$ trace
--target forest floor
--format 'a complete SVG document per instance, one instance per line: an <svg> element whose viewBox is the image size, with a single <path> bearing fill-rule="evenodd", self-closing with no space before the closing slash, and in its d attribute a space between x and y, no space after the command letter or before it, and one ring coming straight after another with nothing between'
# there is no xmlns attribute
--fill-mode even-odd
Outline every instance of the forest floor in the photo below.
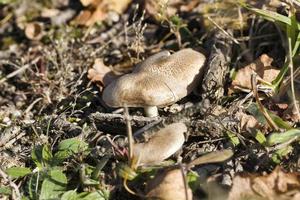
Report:
<svg viewBox="0 0 300 200"><path fill-rule="evenodd" d="M0 199L96 199L163 199L167 200L196 199L269 199L300 199L300 115L299 111L300 89L300 58L299 53L300 39L300 2L296 0L287 1L267 0L262 1L174 0L43 0L39 1L21 0L0 0ZM151 56L164 50L169 50L172 54L184 48L191 48L207 57L201 76L192 92L172 105L159 107L159 117L146 117L142 108L110 108L102 99L103 89L124 74L131 73L135 66ZM181 61L189 62L189 55Z"/></svg>

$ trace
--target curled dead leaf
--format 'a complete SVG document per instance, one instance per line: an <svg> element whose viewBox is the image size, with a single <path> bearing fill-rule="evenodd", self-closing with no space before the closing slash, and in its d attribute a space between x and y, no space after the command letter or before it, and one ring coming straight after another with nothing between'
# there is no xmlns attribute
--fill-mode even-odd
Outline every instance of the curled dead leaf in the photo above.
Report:
<svg viewBox="0 0 300 200"><path fill-rule="evenodd" d="M153 134L151 138L147 142L143 143L137 143L133 145L133 156L139 165L157 164L164 160L172 155L181 148L185 140L184 134L187 130L187 126L183 123L173 123Z"/></svg>
<svg viewBox="0 0 300 200"><path fill-rule="evenodd" d="M88 70L88 79L92 80L91 81L96 83L100 90L101 91L103 87L104 87L110 83L112 81L117 78L117 76L113 74L113 73L109 67L104 64L102 59L98 58L99 59L95 59L94 63L91 69Z"/></svg>
<svg viewBox="0 0 300 200"><path fill-rule="evenodd" d="M238 114L237 112L237 116L240 120L240 129L244 131L246 131L253 128L257 128L259 127L259 123L255 117L251 115L249 115L243 112L239 112Z"/></svg>
<svg viewBox="0 0 300 200"><path fill-rule="evenodd" d="M44 27L43 29L43 24L35 22L30 23L26 24L25 29L25 34L28 39L33 40L39 40L43 37L44 33L43 31Z"/></svg>
<svg viewBox="0 0 300 200"><path fill-rule="evenodd" d="M233 81L232 82L231 88L236 89L234 90L250 89L252 88L251 83L251 75L256 72L258 76L265 81L270 83L271 82L276 78L280 71L276 68L270 65L272 64L273 59L268 56L269 55L263 54L257 59L252 63L238 70L236 75Z"/></svg>
<svg viewBox="0 0 300 200"><path fill-rule="evenodd" d="M174 200L192 200L193 198L192 192L188 185L186 184L185 175L181 169L180 168L177 168L173 169L166 169L162 171L157 173L157 174L152 180L148 181L146 190L147 192L147 196L146 194L147 199L153 199Z"/></svg>
<svg viewBox="0 0 300 200"><path fill-rule="evenodd" d="M299 198L300 194L300 173L286 173L282 171L278 166L271 174L264 176L236 176L233 180L233 186L229 194L228 200L256 199L273 200L295 200ZM243 187L240 186L243 185Z"/></svg>

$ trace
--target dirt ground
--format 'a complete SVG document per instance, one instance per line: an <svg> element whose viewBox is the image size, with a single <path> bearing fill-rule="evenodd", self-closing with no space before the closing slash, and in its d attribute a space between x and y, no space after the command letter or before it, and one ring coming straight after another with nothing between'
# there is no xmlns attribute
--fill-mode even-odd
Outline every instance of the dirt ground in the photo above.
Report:
<svg viewBox="0 0 300 200"><path fill-rule="evenodd" d="M33 1L25 0L0 0L0 199L175 199L300 199L300 128L299 102L300 96L299 44L300 32L298 18L299 1L248 1L244 4L236 1L196 0L187 1L183 0L52 0ZM111 108L102 98L103 89L124 75L131 72L150 56L167 49L172 54L186 48L191 48L206 58L195 87L187 95L175 102L159 107L159 117L148 117L141 106L125 108L121 107ZM180 60L187 69L191 54ZM183 135L183 142L175 141L177 135ZM179 89L181 82L177 80L173 84ZM167 130L176 123L180 128ZM146 165L140 164L144 158ZM137 150L138 157L133 156ZM132 133L135 143L131 140Z"/></svg>

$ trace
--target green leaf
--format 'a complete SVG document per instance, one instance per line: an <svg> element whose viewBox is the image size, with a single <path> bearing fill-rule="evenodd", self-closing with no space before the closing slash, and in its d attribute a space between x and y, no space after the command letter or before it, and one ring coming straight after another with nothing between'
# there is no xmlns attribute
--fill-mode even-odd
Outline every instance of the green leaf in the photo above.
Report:
<svg viewBox="0 0 300 200"><path fill-rule="evenodd" d="M279 164L281 162L282 158L286 156L290 153L292 152L293 148L293 147L289 145L290 146L287 146L283 148L278 150L272 154L272 158L273 162Z"/></svg>
<svg viewBox="0 0 300 200"><path fill-rule="evenodd" d="M61 200L77 200L77 192L73 190L71 190L66 192L62 195Z"/></svg>
<svg viewBox="0 0 300 200"><path fill-rule="evenodd" d="M32 151L31 153L31 157L36 166L40 169L44 168L43 167L42 156L42 151L43 147L41 146L35 146Z"/></svg>
<svg viewBox="0 0 300 200"><path fill-rule="evenodd" d="M104 192L100 190L96 190L98 191L90 192L84 192L80 193L77 197L78 200L80 199L81 200L92 200L90 199L97 200L108 200L109 198L109 196L107 192Z"/></svg>
<svg viewBox="0 0 300 200"><path fill-rule="evenodd" d="M300 130L298 129L291 129L287 131L282 133L273 133L269 136L267 140L267 144L271 146L277 144L284 143L294 138L297 138L297 140L300 136Z"/></svg>
<svg viewBox="0 0 300 200"><path fill-rule="evenodd" d="M77 194L77 192L73 190L65 192L62 196L61 199L62 200L108 200L109 198L109 193L107 191L103 191L99 190L92 192L83 192L79 194Z"/></svg>
<svg viewBox="0 0 300 200"><path fill-rule="evenodd" d="M40 200L59 199L59 198L66 190L67 183L67 179L65 175L61 170L57 169L52 169L54 170L49 171L47 178L46 176L42 184L40 196Z"/></svg>
<svg viewBox="0 0 300 200"><path fill-rule="evenodd" d="M27 194L28 192L30 199L39 199L37 198L38 196L38 192L40 188L42 179L43 179L42 174L41 176L40 171L38 171L38 172L31 175L28 182L27 183L25 189Z"/></svg>
<svg viewBox="0 0 300 200"><path fill-rule="evenodd" d="M42 161L47 164L51 164L50 163L52 160L53 156L51 151L48 145L44 145L42 149Z"/></svg>
<svg viewBox="0 0 300 200"><path fill-rule="evenodd" d="M35 146L33 150L32 151L31 155L32 159L36 165L39 169L42 169L43 167L50 166L52 161L53 157L52 153L48 145L44 145L42 146Z"/></svg>
<svg viewBox="0 0 300 200"><path fill-rule="evenodd" d="M199 175L195 172L191 171L189 171L187 175L187 180L189 187L193 190L191 191L196 191L199 187L200 183L201 183Z"/></svg>
<svg viewBox="0 0 300 200"><path fill-rule="evenodd" d="M0 186L0 197L2 193L2 195L11 195L11 188L9 187L4 186Z"/></svg>
<svg viewBox="0 0 300 200"><path fill-rule="evenodd" d="M17 0L0 0L0 5L3 4L10 4L15 2Z"/></svg>
<svg viewBox="0 0 300 200"><path fill-rule="evenodd" d="M265 19L273 22L277 22L282 23L289 26L292 26L292 22L291 18L288 17L280 14L276 12L265 10L255 8L245 4L241 4L242 6L251 11L264 18ZM300 25L298 22L296 25L298 30L300 29Z"/></svg>
<svg viewBox="0 0 300 200"><path fill-rule="evenodd" d="M253 116L254 116L259 123L263 125L265 125L267 122L264 116L260 111L258 108L257 104L256 103L252 103L248 106L247 111L248 112Z"/></svg>
<svg viewBox="0 0 300 200"><path fill-rule="evenodd" d="M71 156L76 154L80 152L84 152L88 150L88 144L76 138L69 138L71 139L67 139L60 142L58 146L58 151L55 155L54 157L59 161L62 161L70 157Z"/></svg>
<svg viewBox="0 0 300 200"><path fill-rule="evenodd" d="M280 117L269 111L267 111L272 119L278 127L289 130L290 129L292 129L292 126L287 122L280 118Z"/></svg>
<svg viewBox="0 0 300 200"><path fill-rule="evenodd" d="M236 146L240 144L239 138L238 138L236 134L230 131L226 131L226 133L230 140L233 145Z"/></svg>
<svg viewBox="0 0 300 200"><path fill-rule="evenodd" d="M299 32L296 39L293 49L292 53L292 57L294 57L297 53L299 51L300 41L300 32Z"/></svg>
<svg viewBox="0 0 300 200"><path fill-rule="evenodd" d="M31 169L24 167L13 167L6 169L6 172L10 177L15 178L20 178L25 176L31 173Z"/></svg>
<svg viewBox="0 0 300 200"><path fill-rule="evenodd" d="M265 144L267 140L263 133L259 130L258 130L255 135L255 139L261 144L264 145Z"/></svg>
<svg viewBox="0 0 300 200"><path fill-rule="evenodd" d="M247 109L248 112L256 118L258 122L264 125L267 123L267 122L264 116L259 109L256 103L251 103ZM278 116L271 112L266 109L271 118L278 127L285 129L290 129L292 128L288 123L283 120Z"/></svg>
<svg viewBox="0 0 300 200"><path fill-rule="evenodd" d="M131 168L126 164L124 163L119 163L117 166L116 170L118 175L123 178L128 180L132 180L138 176L138 174Z"/></svg>

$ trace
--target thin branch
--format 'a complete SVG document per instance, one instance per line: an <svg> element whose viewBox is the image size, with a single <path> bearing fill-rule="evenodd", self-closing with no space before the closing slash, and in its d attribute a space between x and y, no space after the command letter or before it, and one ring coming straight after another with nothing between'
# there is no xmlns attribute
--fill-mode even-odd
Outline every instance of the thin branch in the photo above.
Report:
<svg viewBox="0 0 300 200"><path fill-rule="evenodd" d="M253 74L252 74L251 78L251 82L253 93L259 108L262 113L267 121L271 128L277 131L279 130L278 126L276 125L272 119L269 114L264 107L259 99L259 95L257 89L257 77L256 79L257 74L255 73Z"/></svg>
<svg viewBox="0 0 300 200"><path fill-rule="evenodd" d="M27 64L12 72L5 77L1 79L0 80L0 84L17 75L20 73L21 73L31 66L33 64L37 63L40 58L41 57L38 57L34 59L34 60ZM9 64L8 62L7 64Z"/></svg>

